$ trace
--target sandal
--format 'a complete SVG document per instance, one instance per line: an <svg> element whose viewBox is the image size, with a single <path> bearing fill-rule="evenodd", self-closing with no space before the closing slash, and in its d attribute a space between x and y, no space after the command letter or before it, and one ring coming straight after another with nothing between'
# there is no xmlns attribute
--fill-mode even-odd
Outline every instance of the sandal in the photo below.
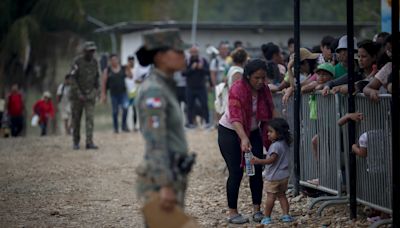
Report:
<svg viewBox="0 0 400 228"><path fill-rule="evenodd" d="M240 214L238 214L228 219L228 222L232 224L241 224L248 223L249 221L249 219L244 217Z"/></svg>
<svg viewBox="0 0 400 228"><path fill-rule="evenodd" d="M271 217L265 217L261 220L261 224L265 225L272 224L272 220Z"/></svg>
<svg viewBox="0 0 400 228"><path fill-rule="evenodd" d="M293 220L293 218L289 215L284 215L281 217L281 221L284 222L292 222Z"/></svg>
<svg viewBox="0 0 400 228"><path fill-rule="evenodd" d="M252 216L253 220L253 221L258 223L264 218L264 214L260 211L255 212Z"/></svg>

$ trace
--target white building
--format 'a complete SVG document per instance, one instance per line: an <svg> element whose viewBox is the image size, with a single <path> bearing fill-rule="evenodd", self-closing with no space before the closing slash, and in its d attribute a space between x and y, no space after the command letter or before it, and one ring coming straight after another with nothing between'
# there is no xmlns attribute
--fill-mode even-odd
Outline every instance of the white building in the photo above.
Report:
<svg viewBox="0 0 400 228"><path fill-rule="evenodd" d="M277 44L283 48L286 48L288 39L293 36L293 22L268 22L264 23L256 22L199 22L197 26L197 33L196 42L203 53L207 45L217 46L222 41L227 41L231 44L238 40L242 41L246 48L254 50L258 50L262 44L270 42ZM185 42L190 43L191 37L191 23L185 22L167 21L163 22L138 23L134 22L123 22L107 27L96 30L99 33L117 33L120 38L120 51L122 63L125 63L127 56L134 53L142 43L141 35L144 31L156 28L178 28L181 32L182 37ZM305 22L301 24L301 36L300 41L302 47L312 47L319 44L323 36L328 35L335 37L340 37L346 33L346 24L334 22ZM376 23L364 23L362 24L355 24L354 29L354 35L360 40L363 38L371 38L375 31L377 31L379 25Z"/></svg>

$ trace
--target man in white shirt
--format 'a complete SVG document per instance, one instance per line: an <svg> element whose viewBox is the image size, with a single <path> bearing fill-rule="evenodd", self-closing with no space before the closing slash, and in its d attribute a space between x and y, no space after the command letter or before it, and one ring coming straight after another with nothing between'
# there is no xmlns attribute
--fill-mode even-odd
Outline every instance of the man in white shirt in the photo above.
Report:
<svg viewBox="0 0 400 228"><path fill-rule="evenodd" d="M57 101L61 115L61 117L63 121L66 134L69 135L71 134L71 106L69 98L70 84L70 76L69 74L65 76L65 78L64 83L62 83L58 86L57 93Z"/></svg>
<svg viewBox="0 0 400 228"><path fill-rule="evenodd" d="M210 62L210 73L212 85L210 86L214 87L220 83L224 81L227 72L230 66L229 59L228 61L229 52L229 48L228 44L224 43L221 43L218 50L218 53L215 58L213 58Z"/></svg>
<svg viewBox="0 0 400 228"><path fill-rule="evenodd" d="M135 132L138 131L137 122L137 112L135 106L135 98L137 94L141 81L137 81L137 78L135 81L134 73L135 59L133 55L129 55L128 58L128 62L126 66L125 67L126 75L125 80L125 84L128 96L129 102L129 106L132 107L132 115L133 117L132 128Z"/></svg>

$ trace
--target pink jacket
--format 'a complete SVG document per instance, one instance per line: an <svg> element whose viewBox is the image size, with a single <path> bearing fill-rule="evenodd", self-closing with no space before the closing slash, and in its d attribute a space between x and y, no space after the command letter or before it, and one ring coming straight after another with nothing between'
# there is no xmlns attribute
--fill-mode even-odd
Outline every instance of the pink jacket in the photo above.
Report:
<svg viewBox="0 0 400 228"><path fill-rule="evenodd" d="M232 86L229 92L228 107L229 105L230 122L240 122L243 126L247 136L250 137L251 120L252 112L252 99L251 88L248 82L242 79L243 80L237 80ZM264 147L268 150L271 143L268 139L267 132L267 122L271 119L273 115L274 105L272 100L272 96L268 86L266 84L263 88L258 91L258 97L257 106L256 119L261 122L260 128Z"/></svg>

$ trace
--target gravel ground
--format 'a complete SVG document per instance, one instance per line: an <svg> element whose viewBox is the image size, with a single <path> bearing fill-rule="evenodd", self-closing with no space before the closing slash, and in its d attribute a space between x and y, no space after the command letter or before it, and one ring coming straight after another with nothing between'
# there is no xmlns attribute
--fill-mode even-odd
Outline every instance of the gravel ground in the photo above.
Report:
<svg viewBox="0 0 400 228"><path fill-rule="evenodd" d="M95 140L100 148L98 151L72 151L71 146L71 138L63 136L53 136L44 138L34 137L11 139L0 139L0 227L143 227L143 223L140 213L140 203L135 194L135 168L142 159L143 151L143 141L139 133L114 134L110 132L96 132ZM198 159L190 178L186 201L186 211L194 217L202 227L237 227L226 224L226 211L225 186L227 174L223 172L224 164L216 141L217 135L216 131L192 130L187 132L191 152L196 151L198 155ZM315 211L307 214L307 206L311 199L306 197L290 198L291 212L297 220L291 224L285 224L275 223L272 227L319 227L323 225L333 227L367 227L368 223L362 215L358 222L349 222L347 206L337 206L326 209L322 217L316 216ZM251 216L251 201L247 178L245 178L240 193L239 208L242 214ZM279 217L280 208L277 206L272 218ZM240 227L257 227L253 222Z"/></svg>

